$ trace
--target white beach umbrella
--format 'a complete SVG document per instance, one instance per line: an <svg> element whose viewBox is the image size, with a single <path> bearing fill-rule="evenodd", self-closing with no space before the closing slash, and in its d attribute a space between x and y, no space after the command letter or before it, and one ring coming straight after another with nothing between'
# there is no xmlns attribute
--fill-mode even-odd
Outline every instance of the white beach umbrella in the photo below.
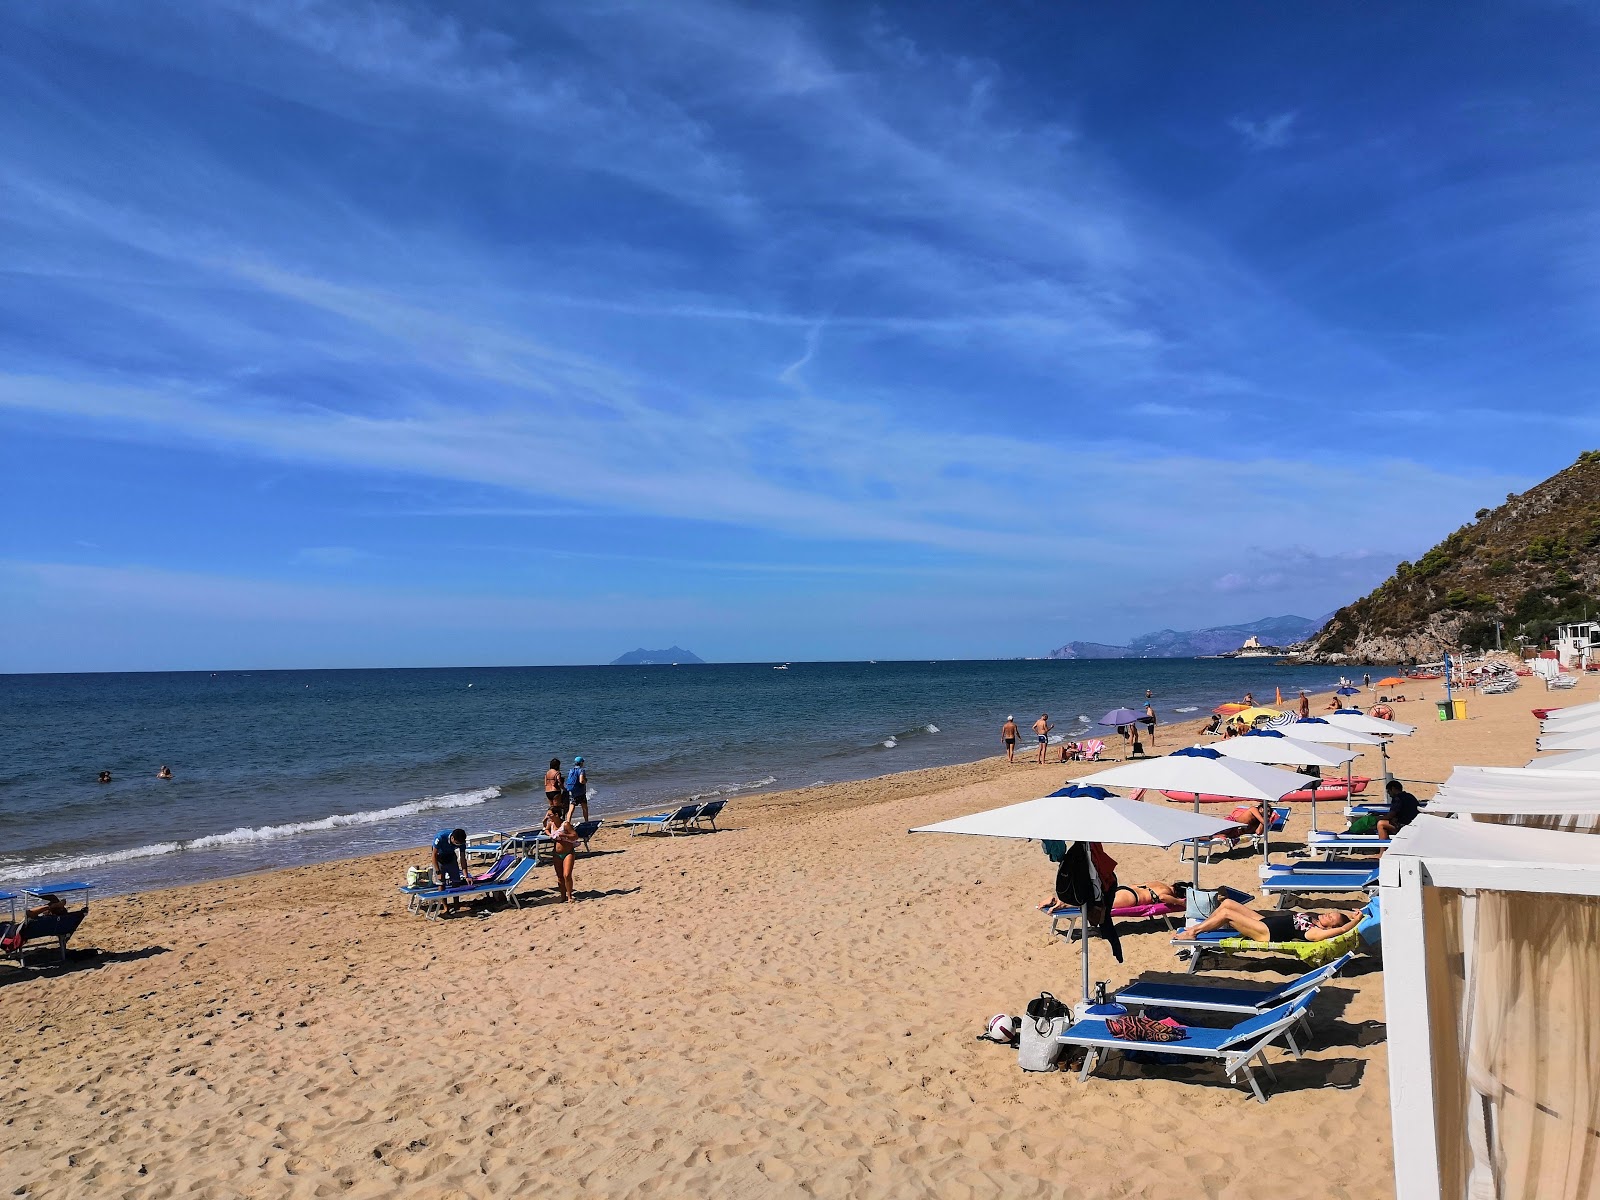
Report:
<svg viewBox="0 0 1600 1200"><path fill-rule="evenodd" d="M1551 734L1581 732L1600 728L1600 712L1585 714L1565 720L1559 720L1553 716L1541 720L1541 732Z"/></svg>
<svg viewBox="0 0 1600 1200"><path fill-rule="evenodd" d="M1546 710L1549 715L1545 718L1545 722L1563 722L1593 716L1600 716L1600 701L1568 707L1556 708Z"/></svg>
<svg viewBox="0 0 1600 1200"><path fill-rule="evenodd" d="M1340 766L1354 759L1359 752L1348 749L1334 749L1326 745L1296 740L1281 730L1268 729L1213 743L1212 748L1225 756L1268 765L1315 765L1321 767Z"/></svg>
<svg viewBox="0 0 1600 1200"><path fill-rule="evenodd" d="M1531 760L1526 764L1526 768L1545 770L1572 771L1600 771L1600 749L1567 751Z"/></svg>
<svg viewBox="0 0 1600 1200"><path fill-rule="evenodd" d="M1538 737L1536 745L1538 750L1563 750L1567 751L1600 749L1600 728L1567 733L1543 734Z"/></svg>
<svg viewBox="0 0 1600 1200"><path fill-rule="evenodd" d="M1356 730L1360 732L1384 736L1408 736L1415 732L1415 726L1374 717L1354 710L1338 710L1325 715L1325 719L1328 723Z"/></svg>
<svg viewBox="0 0 1600 1200"><path fill-rule="evenodd" d="M1079 795L1068 798L1052 796L1028 801L912 829L910 833L944 833L1032 840L1078 841L1168 848L1179 842L1211 837L1233 826L1231 822L1117 797ZM1081 942L1084 1007L1089 1003L1089 958L1087 918L1085 914Z"/></svg>
<svg viewBox="0 0 1600 1200"><path fill-rule="evenodd" d="M1241 799L1274 801L1313 782L1312 777L1245 760L1224 756L1217 746L1192 746L1164 756L1130 762L1081 778L1078 783L1103 786L1218 795Z"/></svg>
<svg viewBox="0 0 1600 1200"><path fill-rule="evenodd" d="M1191 794L1197 814L1202 793L1242 799L1273 801L1316 782L1313 777L1221 754L1217 745L1188 747L1161 757L1126 763L1083 778L1080 783ZM1263 826L1264 860L1270 859L1269 827ZM1195 871L1198 879L1198 852Z"/></svg>
<svg viewBox="0 0 1600 1200"><path fill-rule="evenodd" d="M1356 730L1346 726L1334 725L1328 719L1313 717L1300 720L1288 726L1283 727L1278 731L1297 741L1330 744L1372 746L1384 744L1381 737Z"/></svg>
<svg viewBox="0 0 1600 1200"><path fill-rule="evenodd" d="M1296 740L1342 745L1348 748L1377 745L1380 749L1385 786L1389 777L1387 758L1387 741L1381 730L1365 729L1354 723L1358 718L1360 722L1380 726L1394 725L1408 734L1415 728L1374 718L1352 711L1341 710L1322 717L1305 718L1281 730L1285 735ZM1312 807L1312 829L1320 828L1316 796L1313 790ZM1350 797L1349 783L1352 777L1352 770L1347 763L1346 774L1346 799Z"/></svg>

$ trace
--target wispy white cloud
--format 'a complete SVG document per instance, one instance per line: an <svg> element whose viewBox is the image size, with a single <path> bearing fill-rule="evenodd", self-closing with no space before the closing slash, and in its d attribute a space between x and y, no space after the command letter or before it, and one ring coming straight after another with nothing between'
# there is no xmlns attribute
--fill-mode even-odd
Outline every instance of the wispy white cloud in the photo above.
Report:
<svg viewBox="0 0 1600 1200"><path fill-rule="evenodd" d="M1229 121L1229 127L1240 137L1247 148L1256 151L1268 151L1286 148L1294 142L1296 136L1295 128L1299 115L1298 111L1290 110L1276 113L1258 119L1236 116Z"/></svg>

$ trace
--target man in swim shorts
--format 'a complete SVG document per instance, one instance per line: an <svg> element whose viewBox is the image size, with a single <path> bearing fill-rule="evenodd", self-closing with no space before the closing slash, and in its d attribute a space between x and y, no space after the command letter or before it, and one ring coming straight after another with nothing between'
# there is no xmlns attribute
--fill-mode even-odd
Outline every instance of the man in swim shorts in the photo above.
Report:
<svg viewBox="0 0 1600 1200"><path fill-rule="evenodd" d="M587 799L587 778L583 755L574 758L572 767L567 774L565 785L569 802L575 808L581 806L583 822L590 820Z"/></svg>
<svg viewBox="0 0 1600 1200"><path fill-rule="evenodd" d="M1037 763L1041 765L1045 764L1045 758L1049 733L1055 727L1049 722L1048 713L1043 713L1040 718L1033 723L1032 728L1037 737Z"/></svg>
<svg viewBox="0 0 1600 1200"><path fill-rule="evenodd" d="M1147 700L1144 710L1145 714L1143 720L1149 734L1152 747L1156 746L1155 732L1157 721L1157 716L1147 692Z"/></svg>
<svg viewBox="0 0 1600 1200"><path fill-rule="evenodd" d="M1013 716L1008 716L1001 730L1002 741L1006 751L1008 762L1014 762L1015 747L1019 732Z"/></svg>
<svg viewBox="0 0 1600 1200"><path fill-rule="evenodd" d="M440 830L434 839L432 848L435 877L440 887L461 887L467 880L466 831L460 827L453 830ZM456 900L450 904L450 912L459 912L460 902Z"/></svg>

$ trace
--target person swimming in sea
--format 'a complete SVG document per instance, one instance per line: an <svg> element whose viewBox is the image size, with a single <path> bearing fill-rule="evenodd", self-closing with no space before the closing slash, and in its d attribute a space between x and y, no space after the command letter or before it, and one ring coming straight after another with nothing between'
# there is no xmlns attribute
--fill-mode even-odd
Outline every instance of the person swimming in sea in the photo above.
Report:
<svg viewBox="0 0 1600 1200"><path fill-rule="evenodd" d="M170 767L163 764L158 772L158 779L172 780L173 776Z"/></svg>
<svg viewBox="0 0 1600 1200"><path fill-rule="evenodd" d="M108 784L113 781L111 772L107 770L101 770L98 776L98 782L102 784Z"/></svg>

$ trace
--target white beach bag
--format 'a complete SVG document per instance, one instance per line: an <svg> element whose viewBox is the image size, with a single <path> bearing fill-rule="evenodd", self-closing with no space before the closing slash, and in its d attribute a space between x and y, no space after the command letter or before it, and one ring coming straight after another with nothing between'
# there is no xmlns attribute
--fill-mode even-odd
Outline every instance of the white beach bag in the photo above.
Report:
<svg viewBox="0 0 1600 1200"><path fill-rule="evenodd" d="M1068 1025L1068 1017L1058 1017L1051 1019L1034 1018L1025 1016L1020 1019L1020 1039L1018 1057L1019 1066L1025 1071L1034 1072L1054 1071L1064 1048L1056 1039Z"/></svg>

